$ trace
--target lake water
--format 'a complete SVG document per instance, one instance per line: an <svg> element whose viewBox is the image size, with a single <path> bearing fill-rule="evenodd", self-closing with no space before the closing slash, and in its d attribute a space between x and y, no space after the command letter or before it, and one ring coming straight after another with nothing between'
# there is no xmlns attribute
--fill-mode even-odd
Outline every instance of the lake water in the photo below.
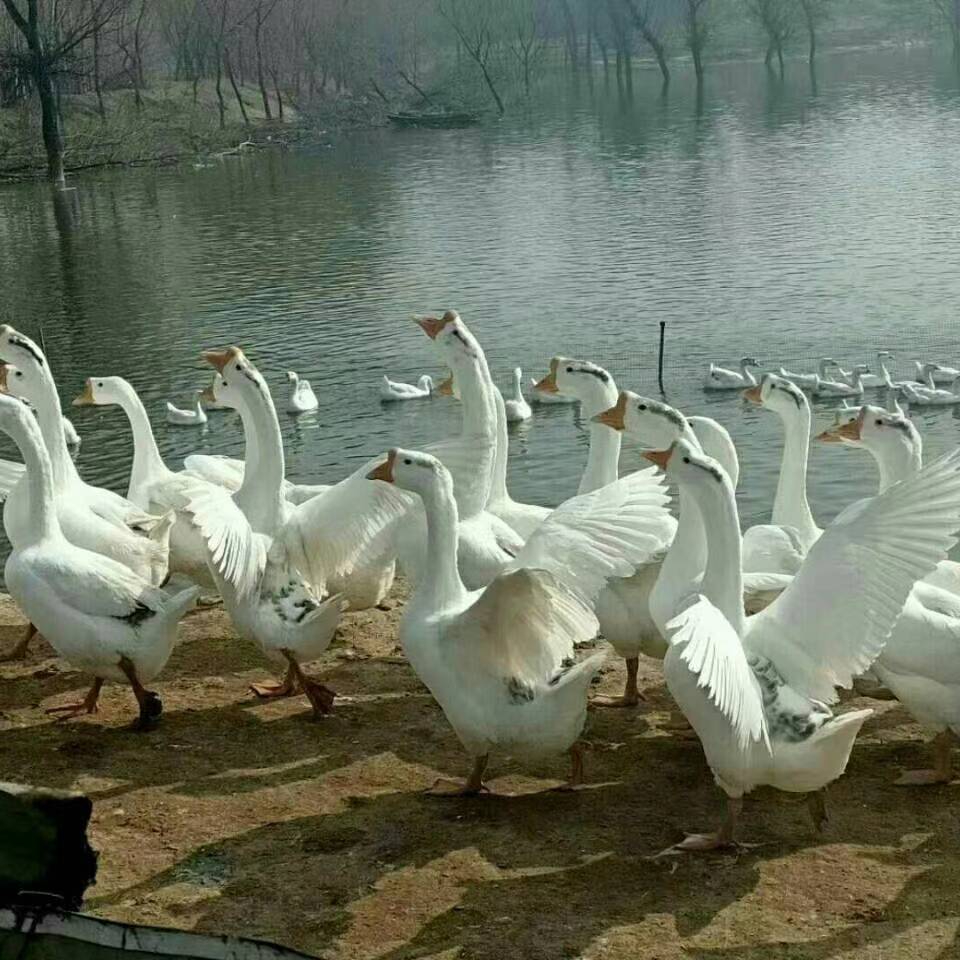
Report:
<svg viewBox="0 0 960 960"><path fill-rule="evenodd" d="M67 210L56 211L43 184L0 187L0 264L5 316L16 326L44 341L66 403L90 376L118 374L130 379L148 404L161 450L173 466L193 450L243 455L237 415L215 412L204 431L165 424L163 401L184 402L212 373L198 359L200 349L239 343L281 394L290 368L313 381L321 409L298 419L281 412L290 477L307 481L335 480L361 460L397 443L412 447L455 432L460 416L449 398L382 407L376 392L381 374L412 382L421 372L444 375L428 339L409 320L410 313L457 308L485 346L495 378L506 388L513 365L538 378L555 352L607 365L622 386L654 392L658 322L667 321L667 399L688 413L709 413L730 428L742 459L741 508L747 524L767 518L780 456L780 426L774 415L747 408L737 394L710 397L700 389L705 366L751 353L773 367L782 361L808 368L826 352L851 363L892 348L902 374L915 357L960 362L956 304L960 296L960 92L946 57L921 49L824 56L814 85L803 63L790 63L785 84L754 62L714 66L700 101L682 69L665 97L654 74L639 71L632 101L601 81L559 86L534 109L471 129L452 131L381 130L336 136L330 146L243 156L205 166L104 172L75 178ZM555 504L575 491L587 436L572 407L542 408L512 435L510 482L516 498ZM131 447L125 421L116 407L69 411L84 439L78 462L87 480L125 490ZM812 502L820 521L876 485L867 454L819 445L811 459ZM958 443L958 421L948 408L917 414L930 455ZM831 422L826 403L817 409L817 423ZM627 451L624 467L640 462Z"/></svg>

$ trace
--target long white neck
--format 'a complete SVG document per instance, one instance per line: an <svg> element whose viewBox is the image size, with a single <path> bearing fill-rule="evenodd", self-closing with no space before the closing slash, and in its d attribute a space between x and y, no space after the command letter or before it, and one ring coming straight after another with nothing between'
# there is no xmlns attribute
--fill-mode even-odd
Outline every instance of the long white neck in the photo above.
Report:
<svg viewBox="0 0 960 960"><path fill-rule="evenodd" d="M283 520L283 503L282 486L285 475L285 464L282 437L274 404L268 390L264 388L253 398L244 397L244 402L238 406L244 425L247 448L243 482L234 499L250 523L253 531L273 535Z"/></svg>
<svg viewBox="0 0 960 960"><path fill-rule="evenodd" d="M743 607L742 558L742 542L734 493L726 478L719 482L711 478L701 485L702 492L697 493L705 532L708 556L701 591L726 617L742 639L746 625Z"/></svg>
<svg viewBox="0 0 960 960"><path fill-rule="evenodd" d="M667 621L675 614L678 601L689 593L695 582L703 573L707 560L707 547L702 518L695 498L682 487L679 491L679 518L673 541L661 566L661 571L651 592L650 609L658 628L663 632ZM696 446L700 446L691 428L686 424L682 437Z"/></svg>
<svg viewBox="0 0 960 960"><path fill-rule="evenodd" d="M741 362L740 369L741 369L741 373L745 381L750 385L756 385L756 380L748 363Z"/></svg>
<svg viewBox="0 0 960 960"><path fill-rule="evenodd" d="M524 400L521 385L522 373L521 368L515 368L513 372L514 394L514 400L521 402Z"/></svg>
<svg viewBox="0 0 960 960"><path fill-rule="evenodd" d="M495 439L497 430L496 401L494 395L499 393L493 386L485 360L481 357L473 358L460 356L451 363L460 392L463 420L463 434L480 434Z"/></svg>
<svg viewBox="0 0 960 960"><path fill-rule="evenodd" d="M784 426L784 446L780 471L772 514L772 523L780 525L791 526L797 529L807 548L818 538L819 530L812 515L807 496L807 477L811 412L805 398L800 406L790 411L788 415L781 416Z"/></svg>
<svg viewBox="0 0 960 960"><path fill-rule="evenodd" d="M8 427L8 432L17 445L27 470L28 508L28 521L25 539L17 544L19 549L59 535L61 531L54 503L55 484L52 465L40 428L30 412L24 407L22 415Z"/></svg>
<svg viewBox="0 0 960 960"><path fill-rule="evenodd" d="M592 421L593 417L617 403L618 391L615 383L611 377L601 390L581 400L581 412L589 424L589 448L587 462L579 485L578 494L589 493L617 480L622 437L621 432Z"/></svg>
<svg viewBox="0 0 960 960"><path fill-rule="evenodd" d="M494 400L496 408L497 425L496 436L496 453L489 503L500 503L511 499L507 488L506 479L509 451L509 438L503 397L497 391Z"/></svg>
<svg viewBox="0 0 960 960"><path fill-rule="evenodd" d="M133 433L134 449L133 461L128 490L128 498L145 510L146 504L142 503L140 495L148 484L171 475L158 450L150 421L144 405L133 387L125 381L121 384L116 384L117 392L117 402L128 418Z"/></svg>
<svg viewBox="0 0 960 960"><path fill-rule="evenodd" d="M882 493L892 485L903 480L916 476L922 468L922 441L919 434L912 436L898 436L896 444L886 443L879 448L867 447L875 460L880 474L878 493Z"/></svg>
<svg viewBox="0 0 960 960"><path fill-rule="evenodd" d="M425 610L434 611L448 609L463 599L467 593L458 571L458 511L451 484L447 481L436 484L422 495L427 523L427 561L425 574L418 583L412 603Z"/></svg>
<svg viewBox="0 0 960 960"><path fill-rule="evenodd" d="M937 387L934 378L934 371L928 367L925 372L926 374L925 385L929 388L933 390L937 389Z"/></svg>
<svg viewBox="0 0 960 960"><path fill-rule="evenodd" d="M47 367L43 367L41 374L42 388L34 404L44 443L48 453L51 466L55 492L63 492L68 484L79 479L79 475L68 450L63 425L63 419L59 396L54 382Z"/></svg>

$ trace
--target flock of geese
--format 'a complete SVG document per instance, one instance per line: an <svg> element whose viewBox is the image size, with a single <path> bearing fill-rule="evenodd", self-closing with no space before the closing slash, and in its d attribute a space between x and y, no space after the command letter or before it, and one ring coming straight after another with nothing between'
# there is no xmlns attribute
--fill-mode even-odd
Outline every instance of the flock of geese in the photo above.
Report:
<svg viewBox="0 0 960 960"><path fill-rule="evenodd" d="M289 482L275 404L262 374L237 346L203 353L216 375L200 400L238 410L245 435L245 460L193 454L175 471L161 459L146 411L133 386L118 376L90 377L75 405L119 405L131 423L133 462L126 497L84 482L69 454L58 391L45 356L32 340L9 326L0 326L0 427L18 446L24 463L0 462L5 528L13 548L6 565L6 584L31 625L12 656L21 655L37 630L93 683L83 700L48 711L66 716L95 712L103 681L127 683L138 700L140 729L157 723L163 704L149 685L170 658L179 622L204 593L218 593L238 633L257 644L278 669L277 681L253 687L258 697L306 696L316 716L331 711L336 694L305 667L329 646L343 609L369 609L389 594L398 565L412 586L399 631L404 655L442 709L473 765L466 782L437 782L435 793L480 793L489 756L497 750L521 759L568 751L573 762L569 788L583 782L583 732L592 682L606 655L588 643L601 633L628 665L624 695L593 704L635 708L639 655L658 658L679 714L674 725L694 730L727 803L718 831L687 836L672 852L730 847L743 795L761 784L806 795L817 827L826 819L822 790L842 774L869 708L835 712L840 690L865 677L884 685L935 738L935 768L904 774L900 782L916 784L951 780L951 737L960 733L960 566L946 559L960 525L960 449L923 465L921 435L903 413L863 403L816 440L866 449L879 467L878 493L852 505L824 529L815 522L805 490L812 415L806 395L787 373L753 377L749 357L738 375L746 399L779 417L784 431L783 459L770 522L741 532L735 493L740 471L735 445L721 424L618 388L608 371L592 362L556 357L533 391L537 397L579 402L590 425L590 446L577 495L555 508L514 500L507 487L508 401L495 389L482 347L457 313L416 319L452 374L443 389L461 399L462 431L420 450L392 449L329 487ZM651 466L621 477L618 463L623 440L639 445ZM678 518L669 509L671 485L678 490ZM861 389L866 371L851 372Z"/></svg>

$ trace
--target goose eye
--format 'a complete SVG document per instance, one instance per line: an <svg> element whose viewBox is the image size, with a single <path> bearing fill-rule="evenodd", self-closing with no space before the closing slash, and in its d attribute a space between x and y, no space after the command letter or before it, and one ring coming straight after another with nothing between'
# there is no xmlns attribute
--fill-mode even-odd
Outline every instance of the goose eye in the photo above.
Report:
<svg viewBox="0 0 960 960"><path fill-rule="evenodd" d="M237 364L236 369L238 372L242 372L242 368L240 364Z"/></svg>
<svg viewBox="0 0 960 960"><path fill-rule="evenodd" d="M647 409L647 405L645 404L641 404L637 407L639 411L646 411Z"/></svg>
<svg viewBox="0 0 960 960"><path fill-rule="evenodd" d="M683 462L686 464L690 464L690 462L691 462L689 457L683 457Z"/></svg>
<svg viewBox="0 0 960 960"><path fill-rule="evenodd" d="M404 464L409 465L413 464L412 463L412 460L408 458L405 458L404 460Z"/></svg>
<svg viewBox="0 0 960 960"><path fill-rule="evenodd" d="M875 422L877 426L883 426L883 422L881 419L877 419Z"/></svg>
<svg viewBox="0 0 960 960"><path fill-rule="evenodd" d="M97 383L97 386L102 388L103 386L103 382L101 381Z"/></svg>
<svg viewBox="0 0 960 960"><path fill-rule="evenodd" d="M228 385L227 381L226 380L222 380L221 382L221 386L223 387L227 387Z"/></svg>
<svg viewBox="0 0 960 960"><path fill-rule="evenodd" d="M22 377L23 375L21 371L18 371L16 374L17 377Z"/></svg>
<svg viewBox="0 0 960 960"><path fill-rule="evenodd" d="M566 369L566 372L569 373L573 373L574 371L572 367L568 366Z"/></svg>

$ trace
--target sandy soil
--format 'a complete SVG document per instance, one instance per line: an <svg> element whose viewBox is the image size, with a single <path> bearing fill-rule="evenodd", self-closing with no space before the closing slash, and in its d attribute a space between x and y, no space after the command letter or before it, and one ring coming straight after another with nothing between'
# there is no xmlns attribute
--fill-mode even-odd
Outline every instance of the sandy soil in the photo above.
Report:
<svg viewBox="0 0 960 960"><path fill-rule="evenodd" d="M740 958L747 960L960 957L960 786L909 789L892 786L900 768L924 765L929 757L920 732L897 704L873 704L879 713L865 728L845 778L830 790L831 821L822 837L814 833L802 803L762 791L746 801L742 838L762 844L746 853L653 861L649 856L681 838L684 829L712 828L720 804L698 746L664 731L670 703L655 663L644 664L640 676L648 700L636 711L593 711L588 735L597 748L588 756L589 788L573 794L547 792L567 774L565 757L532 769L497 756L490 767L495 794L469 800L439 800L422 794L437 777L465 774L467 763L441 713L394 647L401 598L392 610L349 615L318 674L344 697L331 717L316 724L303 697L262 704L249 695L248 682L271 675L257 651L235 638L221 610L191 615L158 690L166 708L160 729L143 735L128 728L137 710L128 689L105 687L100 714L80 720L53 723L42 710L82 695L88 682L39 643L25 663L0 665L0 778L81 789L96 801L91 835L101 855L99 878L85 909L105 917L212 932L229 931L274 940L330 960L389 958L592 958ZM12 604L0 601L0 651L13 644L22 621ZM622 666L613 658L599 689L618 693Z"/></svg>

